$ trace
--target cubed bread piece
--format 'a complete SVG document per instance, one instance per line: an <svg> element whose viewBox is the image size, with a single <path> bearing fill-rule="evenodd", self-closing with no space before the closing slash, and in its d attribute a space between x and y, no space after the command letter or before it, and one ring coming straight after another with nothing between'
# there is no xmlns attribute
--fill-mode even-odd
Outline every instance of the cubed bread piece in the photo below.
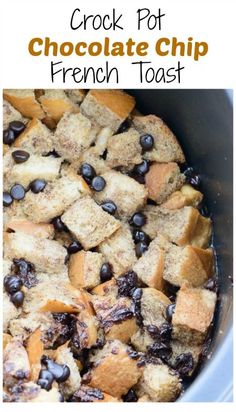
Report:
<svg viewBox="0 0 236 412"><path fill-rule="evenodd" d="M141 313L143 320L143 326L154 325L159 327L166 322L166 308L171 302L165 294L160 291L153 288L142 288L141 307Z"/></svg>
<svg viewBox="0 0 236 412"><path fill-rule="evenodd" d="M65 93L73 103L78 104L80 104L84 98L86 94L86 90L82 89L65 89L64 91Z"/></svg>
<svg viewBox="0 0 236 412"><path fill-rule="evenodd" d="M23 317L22 316L11 320L9 326L9 330L12 336L17 338L23 341L25 341L31 337L29 336L33 336L39 328L42 334L50 328L51 328L53 321L53 316L49 313L43 313L33 312ZM43 340L46 341L44 336ZM38 337L37 333L36 335L37 339Z"/></svg>
<svg viewBox="0 0 236 412"><path fill-rule="evenodd" d="M5 258L10 259L16 258L18 259L22 258L29 261L35 265L36 271L40 271L48 273L57 273L65 271L65 260L67 252L63 247L53 240L45 239L24 234L21 232L14 233L9 233L5 234Z"/></svg>
<svg viewBox="0 0 236 412"><path fill-rule="evenodd" d="M133 109L135 105L135 101L133 97L127 94L120 90L94 89L89 91L82 103L80 107L82 113L86 116L98 122L102 126L109 126L112 130L116 131L119 127L122 122L126 119Z"/></svg>
<svg viewBox="0 0 236 412"><path fill-rule="evenodd" d="M84 349L88 349L96 345L98 342L99 336L102 334L99 334L99 323L96 317L85 310L86 311L82 311L78 316L78 319L76 323L76 334L79 338L79 346L80 350Z"/></svg>
<svg viewBox="0 0 236 412"><path fill-rule="evenodd" d="M101 284L100 284L91 290L91 293L96 295L103 296L111 294L117 296L118 292L118 286L115 279L113 277L112 279Z"/></svg>
<svg viewBox="0 0 236 412"><path fill-rule="evenodd" d="M15 219L13 218L7 222L7 224L5 228L6 231L15 232L21 232L25 234L31 235L35 237L38 237L46 239L52 239L54 236L54 227L52 224L44 223L34 223L28 220L19 219Z"/></svg>
<svg viewBox="0 0 236 412"><path fill-rule="evenodd" d="M33 381L37 381L41 367L41 358L43 354L44 348L43 341L42 343L41 336L41 332L40 328L38 328L32 333L27 342L26 348L30 365L30 379Z"/></svg>
<svg viewBox="0 0 236 412"><path fill-rule="evenodd" d="M35 154L44 155L51 151L53 148L54 142L53 144L52 134L48 128L39 120L34 117L27 125L25 129L16 139L13 144L13 148L20 148Z"/></svg>
<svg viewBox="0 0 236 412"><path fill-rule="evenodd" d="M91 123L92 122L80 113L65 113L59 122L56 129L55 134L55 146L58 153L64 158L70 161L77 160L80 155L95 141L95 138L99 128Z"/></svg>
<svg viewBox="0 0 236 412"><path fill-rule="evenodd" d="M26 123L26 119L23 118L20 112L13 107L7 100L3 100L3 128L4 130L8 128L10 122L15 121L21 121L24 123Z"/></svg>
<svg viewBox="0 0 236 412"><path fill-rule="evenodd" d="M59 175L60 168L62 160L60 158L50 157L44 157L36 155L31 155L27 161L23 163L19 164L14 164L9 176L9 181L13 184L17 182L22 185L26 188L33 180L38 179L43 179L48 182L55 180Z"/></svg>
<svg viewBox="0 0 236 412"><path fill-rule="evenodd" d="M137 261L133 267L133 270L137 273L138 277L142 282L151 287L156 289L163 290L164 285L163 278L164 266L165 258L165 254L162 248L153 240L150 244L148 249Z"/></svg>
<svg viewBox="0 0 236 412"><path fill-rule="evenodd" d="M180 209L170 210L156 206L147 205L143 212L147 218L147 222L143 227L143 229L152 239L160 234L165 236L172 242L182 246L188 244L192 244L199 247L207 246L211 232L211 220L201 216L198 210L190 206L186 206Z"/></svg>
<svg viewBox="0 0 236 412"><path fill-rule="evenodd" d="M142 377L136 387L137 396L142 397L146 395L151 402L171 402L175 401L181 390L182 386L179 378L177 374L166 365L162 364L145 364Z"/></svg>
<svg viewBox="0 0 236 412"><path fill-rule="evenodd" d="M6 89L4 90L3 91L3 95L6 100L20 112L23 116L30 118L34 118L42 119L45 115L45 114L42 108L35 98L34 90L30 89Z"/></svg>
<svg viewBox="0 0 236 412"><path fill-rule="evenodd" d="M70 370L70 374L67 380L59 385L61 391L65 397L66 398L71 395L77 390L79 389L81 382L81 378L80 373L75 360L73 357L71 350L66 346L68 345L61 345L56 351L55 359L57 363L62 364L64 364L68 366Z"/></svg>
<svg viewBox="0 0 236 412"><path fill-rule="evenodd" d="M112 341L108 341L104 347L100 350L95 351L94 355L90 356L90 360L93 364L93 368L88 373L89 386L99 389L114 397L120 398L122 395L126 394L128 390L136 384L141 375L141 369L137 367L137 361L128 356L128 351L129 347L117 340Z"/></svg>
<svg viewBox="0 0 236 412"><path fill-rule="evenodd" d="M92 388L86 385L81 385L81 387L74 393L72 398L73 402L118 402L120 401L116 398L103 392L97 388Z"/></svg>
<svg viewBox="0 0 236 412"><path fill-rule="evenodd" d="M90 289L94 287L100 283L100 270L103 262L103 258L102 254L94 252L85 251L81 251L71 255L69 261L69 277L72 284L74 286L77 288L81 287L86 289Z"/></svg>
<svg viewBox="0 0 236 412"><path fill-rule="evenodd" d="M146 116L134 116L133 121L134 126L141 135L148 134L152 135L154 142L154 146L152 150L144 152L144 156L147 160L166 163L167 162L172 162L185 163L185 158L183 152L175 136L165 123L158 117L154 115L150 115Z"/></svg>
<svg viewBox="0 0 236 412"><path fill-rule="evenodd" d="M36 312L50 312L57 313L55 312L77 313L86 308L86 302L84 301L84 297L81 292L73 287L70 283L66 282L55 282L52 280L40 283L34 287L28 290L26 294L23 306L23 310L25 313Z"/></svg>
<svg viewBox="0 0 236 412"><path fill-rule="evenodd" d="M9 397L9 402L35 402L39 403L44 402L62 402L62 397L60 393L56 387L52 387L49 391L43 389L35 383L30 381L31 382L20 383L13 388Z"/></svg>
<svg viewBox="0 0 236 412"><path fill-rule="evenodd" d="M127 166L129 167L142 162L141 154L142 150L139 140L139 133L134 129L132 128L127 131L123 133L117 134L112 136L108 139L107 150L107 164L112 168L120 166Z"/></svg>
<svg viewBox="0 0 236 412"><path fill-rule="evenodd" d="M93 306L100 324L103 328L105 333L106 339L117 339L125 343L129 343L130 339L136 332L138 328L136 322L130 299L125 297L118 297L113 294L109 294L105 296L94 295L92 299Z"/></svg>
<svg viewBox="0 0 236 412"><path fill-rule="evenodd" d="M85 197L78 200L68 208L61 218L63 222L69 229L73 234L81 243L86 250L90 249L96 246L104 240L110 236L120 227L120 223L112 216L102 210L102 208L97 205L94 200L88 197Z"/></svg>
<svg viewBox="0 0 236 412"><path fill-rule="evenodd" d="M201 202L203 198L203 194L188 184L184 184L181 188L182 189L178 190L171 194L171 195L163 204L162 202L162 207L173 210L174 209L179 209L185 206L190 206L197 207Z"/></svg>
<svg viewBox="0 0 236 412"><path fill-rule="evenodd" d="M202 286L208 278L212 276L213 272L213 250L209 249L205 250L189 245L182 247L169 243L166 239L160 236L153 241L157 244L164 250L164 265L163 278L170 283L176 286L180 286L186 283L194 287Z"/></svg>
<svg viewBox="0 0 236 412"><path fill-rule="evenodd" d="M132 178L117 171L112 170L103 174L102 177L106 180L106 185L103 191L94 193L94 197L97 202L101 203L106 200L112 200L116 204L117 208L117 213L119 217L129 217L139 209L143 207L146 201L147 197L147 191L145 187L137 182Z"/></svg>
<svg viewBox="0 0 236 412"><path fill-rule="evenodd" d="M87 184L82 177L75 174L72 176L63 176L53 182L48 183L43 191L37 194L29 191L26 195L22 207L27 217L32 221L36 223L44 222L49 223L54 217L59 216L74 202L83 195L91 193Z"/></svg>
<svg viewBox="0 0 236 412"><path fill-rule="evenodd" d="M137 332L131 337L131 342L132 346L136 349L136 351L142 352L146 352L147 351L147 347L151 345L155 342L146 329L141 329L139 328Z"/></svg>
<svg viewBox="0 0 236 412"><path fill-rule="evenodd" d="M77 112L79 111L79 107L73 102L68 97L62 89L46 89L43 95L38 98L39 102L40 102L43 109L47 116L52 119L57 123L61 118L64 114L66 112Z"/></svg>
<svg viewBox="0 0 236 412"><path fill-rule="evenodd" d="M4 332L7 332L8 330L9 324L11 320L17 318L20 314L20 309L17 309L14 305L10 300L9 296L5 293L3 293L3 328Z"/></svg>
<svg viewBox="0 0 236 412"><path fill-rule="evenodd" d="M175 369L177 366L177 371L179 370L178 369L177 365L181 363L181 359L183 361L182 365L184 365L185 373L181 373L181 368L179 371L183 376L191 376L195 370L198 364L202 349L202 345L192 345L188 343L184 342L181 342L177 340L171 340L171 346L172 352L171 356L168 360L168 364L173 368ZM184 363L184 359L190 359L187 365Z"/></svg>
<svg viewBox="0 0 236 412"><path fill-rule="evenodd" d="M148 197L153 200L159 204L163 203L172 193L180 188L183 184L185 179L184 175L180 173L179 165L173 162L168 163L153 163L150 167L149 171L145 176L145 184L148 190Z"/></svg>
<svg viewBox="0 0 236 412"><path fill-rule="evenodd" d="M135 263L137 259L135 253L135 247L129 227L129 226L123 223L121 227L109 238L103 241L99 246L99 250L103 255L106 261L110 263L112 266L113 273L115 277L118 277L131 269Z"/></svg>
<svg viewBox="0 0 236 412"><path fill-rule="evenodd" d="M172 335L174 339L177 339L182 342L194 344L201 344L204 340L213 318L216 301L216 293L210 291L205 289L195 288L191 288L183 285L177 294L177 297L175 309L172 320L173 330Z"/></svg>
<svg viewBox="0 0 236 412"><path fill-rule="evenodd" d="M29 380L30 374L30 365L27 353L24 347L22 342L16 338L13 338L8 344L5 348L3 355L3 376L6 387L10 387L17 383L18 380Z"/></svg>

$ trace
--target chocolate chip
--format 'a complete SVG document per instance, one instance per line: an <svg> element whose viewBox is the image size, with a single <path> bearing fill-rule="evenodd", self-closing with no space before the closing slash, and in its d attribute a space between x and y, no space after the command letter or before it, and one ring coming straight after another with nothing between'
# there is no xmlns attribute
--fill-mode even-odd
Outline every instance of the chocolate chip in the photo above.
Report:
<svg viewBox="0 0 236 412"><path fill-rule="evenodd" d="M35 268L33 264L21 258L22 259L13 259L13 263L11 267L11 272L18 276L23 283L25 287L30 288L35 286L38 284L38 280L35 272Z"/></svg>
<svg viewBox="0 0 236 412"><path fill-rule="evenodd" d="M59 383L66 381L70 375L70 370L68 366L66 365L62 365L55 362L45 356L43 356L41 361L42 361L43 364L45 364L48 370L49 371L50 371L56 381Z"/></svg>
<svg viewBox="0 0 236 412"><path fill-rule="evenodd" d="M43 179L36 179L32 181L29 186L32 192L36 194L37 194L43 191L46 186L47 182Z"/></svg>
<svg viewBox="0 0 236 412"><path fill-rule="evenodd" d="M78 241L74 240L74 242L73 240L67 248L67 250L69 254L73 254L78 252L82 250L83 249L81 244Z"/></svg>
<svg viewBox="0 0 236 412"><path fill-rule="evenodd" d="M12 156L15 162L15 163L20 164L25 162L29 159L30 155L29 153L23 150L17 150L13 152L12 151Z"/></svg>
<svg viewBox="0 0 236 412"><path fill-rule="evenodd" d="M7 145L11 145L14 141L15 140L15 136L14 132L10 129L7 129L3 131L3 143Z"/></svg>
<svg viewBox="0 0 236 412"><path fill-rule="evenodd" d="M126 119L119 127L116 133L117 134L123 133L127 131L131 126L131 122L130 119Z"/></svg>
<svg viewBox="0 0 236 412"><path fill-rule="evenodd" d="M12 204L13 200L12 195L11 197L10 193L6 192L3 192L3 205L4 207L8 207Z"/></svg>
<svg viewBox="0 0 236 412"><path fill-rule="evenodd" d="M204 285L204 288L211 291L216 293L218 289L218 283L216 279L217 278L211 277L213 278L209 278Z"/></svg>
<svg viewBox="0 0 236 412"><path fill-rule="evenodd" d="M13 186L12 187L10 191L10 195L11 195L13 199L18 200L22 200L25 196L25 191L24 187L20 184L16 184Z"/></svg>
<svg viewBox="0 0 236 412"><path fill-rule="evenodd" d="M186 177L186 181L193 186L198 188L200 186L201 180L200 175L196 174L196 173L193 168L194 167L188 167L184 170L184 174Z"/></svg>
<svg viewBox="0 0 236 412"><path fill-rule="evenodd" d="M171 322L172 321L172 317L175 310L175 304L171 304L167 306L166 309L166 318L168 322Z"/></svg>
<svg viewBox="0 0 236 412"><path fill-rule="evenodd" d="M109 201L106 201L100 204L100 205L104 211L110 214L111 215L115 215L117 208L116 204L112 201L108 200Z"/></svg>
<svg viewBox="0 0 236 412"><path fill-rule="evenodd" d="M134 170L133 168L133 173L138 175L140 176L144 176L149 170L149 164L147 160L143 160L143 162L139 164L135 165Z"/></svg>
<svg viewBox="0 0 236 412"><path fill-rule="evenodd" d="M137 288L138 284L138 279L137 274L133 271L128 271L124 276L120 276L117 280L118 290L118 296L120 296L131 297L135 289Z"/></svg>
<svg viewBox="0 0 236 412"><path fill-rule="evenodd" d="M123 401L126 402L137 402L138 400L138 398L134 390L132 389L130 389L123 397Z"/></svg>
<svg viewBox="0 0 236 412"><path fill-rule="evenodd" d="M106 184L106 183L105 179L101 176L97 176L93 178L91 185L92 189L96 191L96 192L100 192L101 191L105 188Z"/></svg>
<svg viewBox="0 0 236 412"><path fill-rule="evenodd" d="M13 304L18 308L18 307L22 306L24 299L24 292L22 291L17 291L17 292L11 295L10 299Z"/></svg>
<svg viewBox="0 0 236 412"><path fill-rule="evenodd" d="M132 298L134 306L134 311L136 319L138 326L142 326L143 324L143 318L141 312L141 307L142 289L140 288L135 288L132 294Z"/></svg>
<svg viewBox="0 0 236 412"><path fill-rule="evenodd" d="M148 346L147 349L147 351L148 355L160 358L161 360L165 361L169 359L172 353L172 350L168 343L162 342L154 342L153 344Z"/></svg>
<svg viewBox="0 0 236 412"><path fill-rule="evenodd" d="M18 291L20 290L23 285L23 284L20 278L16 276L9 275L4 277L4 285L5 289L9 294L13 294Z"/></svg>
<svg viewBox="0 0 236 412"><path fill-rule="evenodd" d="M19 121L13 121L9 123L9 129L13 131L16 137L21 133L23 132L25 128L25 124L23 122Z"/></svg>
<svg viewBox="0 0 236 412"><path fill-rule="evenodd" d="M87 163L83 163L85 164L82 164L79 171L82 176L88 184L91 184L92 179L96 176L96 172L94 168L89 164Z"/></svg>
<svg viewBox="0 0 236 412"><path fill-rule="evenodd" d="M46 389L47 391L51 389L53 381L54 381L54 377L52 373L46 369L42 369L40 372L38 381L37 382L38 385L41 386L42 389Z"/></svg>
<svg viewBox="0 0 236 412"><path fill-rule="evenodd" d="M143 254L143 253L147 251L148 250L148 246L147 244L143 242L140 242L136 244L135 249L136 255L139 259Z"/></svg>
<svg viewBox="0 0 236 412"><path fill-rule="evenodd" d="M52 387L52 385L48 380L44 379L38 379L37 383L41 388L47 390L45 391L49 391Z"/></svg>
<svg viewBox="0 0 236 412"><path fill-rule="evenodd" d="M62 231L68 232L68 228L66 226L62 221L60 216L58 216L54 218L51 221L51 222L53 225L55 230L59 232L64 232Z"/></svg>
<svg viewBox="0 0 236 412"><path fill-rule="evenodd" d="M193 357L191 353L185 353L181 354L175 359L174 368L175 369L178 371L181 376L185 376L186 375L192 370L194 366L194 362Z"/></svg>
<svg viewBox="0 0 236 412"><path fill-rule="evenodd" d="M140 144L143 150L145 151L149 151L153 149L154 144L154 140L153 136L149 134L145 134L145 135L140 136Z"/></svg>
<svg viewBox="0 0 236 412"><path fill-rule="evenodd" d="M146 221L146 216L142 213L140 212L135 213L133 216L132 216L130 220L130 224L139 228L139 227L143 227L141 226L145 225Z"/></svg>
<svg viewBox="0 0 236 412"><path fill-rule="evenodd" d="M105 282L111 279L113 274L111 266L108 262L106 262L102 264L100 271L100 276L101 282Z"/></svg>
<svg viewBox="0 0 236 412"><path fill-rule="evenodd" d="M132 232L134 242L136 243L143 242L148 245L151 241L150 237L144 232L139 229L134 228Z"/></svg>

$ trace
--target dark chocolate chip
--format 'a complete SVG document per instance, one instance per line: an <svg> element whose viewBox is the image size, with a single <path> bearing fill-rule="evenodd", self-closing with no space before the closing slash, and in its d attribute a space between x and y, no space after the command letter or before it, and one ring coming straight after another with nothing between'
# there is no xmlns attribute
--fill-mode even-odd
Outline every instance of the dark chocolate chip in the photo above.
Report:
<svg viewBox="0 0 236 412"><path fill-rule="evenodd" d="M143 226L144 224L145 226L146 221L146 217L143 213L139 212L136 213L132 216L130 220L130 224L134 226L139 228Z"/></svg>
<svg viewBox="0 0 236 412"><path fill-rule="evenodd" d="M166 309L166 318L168 322L171 322L172 321L172 317L175 309L175 304L171 304L167 306Z"/></svg>
<svg viewBox="0 0 236 412"><path fill-rule="evenodd" d="M194 365L193 357L191 353L182 353L184 354L180 354L175 360L174 369L176 369L182 377L183 376L188 375L189 372L193 369Z"/></svg>
<svg viewBox="0 0 236 412"><path fill-rule="evenodd" d="M136 244L135 249L136 255L139 259L143 254L143 253L147 251L148 250L148 246L147 244L143 242L140 242Z"/></svg>
<svg viewBox="0 0 236 412"><path fill-rule="evenodd" d="M82 250L83 249L81 244L78 241L74 240L74 242L73 240L67 248L67 250L69 254L73 254L78 252Z"/></svg>
<svg viewBox="0 0 236 412"><path fill-rule="evenodd" d="M18 291L20 290L23 285L22 281L18 276L10 275L9 275L4 277L4 285L5 289L9 294L13 294Z"/></svg>
<svg viewBox="0 0 236 412"><path fill-rule="evenodd" d="M119 127L116 133L117 134L123 133L127 131L131 126L131 121L130 119L126 119Z"/></svg>
<svg viewBox="0 0 236 412"><path fill-rule="evenodd" d="M134 241L136 243L143 242L148 245L149 245L149 244L151 240L149 236L144 232L139 229L134 228L132 232Z"/></svg>
<svg viewBox="0 0 236 412"><path fill-rule="evenodd" d="M21 258L22 259L13 259L13 263L11 267L11 271L20 278L23 283L25 287L30 288L35 286L38 284L38 280L35 272L35 268L33 264Z"/></svg>
<svg viewBox="0 0 236 412"><path fill-rule="evenodd" d="M11 145L14 141L15 140L15 136L14 132L10 129L8 129L3 131L3 143L7 145Z"/></svg>
<svg viewBox="0 0 236 412"><path fill-rule="evenodd" d="M16 184L13 186L12 187L10 191L10 195L11 195L13 199L18 200L22 200L25 196L25 191L24 187L20 184Z"/></svg>
<svg viewBox="0 0 236 412"><path fill-rule="evenodd" d="M11 197L10 193L6 192L3 192L3 205L4 207L8 207L12 204L13 200L12 195Z"/></svg>
<svg viewBox="0 0 236 412"><path fill-rule="evenodd" d="M100 276L101 282L105 282L111 279L113 274L111 266L108 262L106 262L102 264L100 271Z"/></svg>
<svg viewBox="0 0 236 412"><path fill-rule="evenodd" d="M147 351L148 355L159 358L164 361L168 360L170 357L172 353L172 350L168 343L162 342L154 342L153 344L147 347Z"/></svg>
<svg viewBox="0 0 236 412"><path fill-rule="evenodd" d="M204 288L213 292L217 292L218 288L218 283L216 279L217 278L211 277L213 278L209 278L204 285Z"/></svg>
<svg viewBox="0 0 236 412"><path fill-rule="evenodd" d="M111 215L115 215L117 208L116 204L112 201L108 200L109 201L106 201L100 204L100 205L104 211L110 214Z"/></svg>
<svg viewBox="0 0 236 412"><path fill-rule="evenodd" d="M91 184L92 179L96 176L96 172L94 168L89 164L87 163L85 163L81 165L79 172L86 181L87 183Z"/></svg>
<svg viewBox="0 0 236 412"><path fill-rule="evenodd" d="M134 390L132 389L130 389L123 397L123 401L126 402L137 402L138 400L138 398Z"/></svg>
<svg viewBox="0 0 236 412"><path fill-rule="evenodd" d="M11 295L10 299L13 304L18 308L18 307L22 306L24 299L24 292L22 291L17 291L17 292Z"/></svg>
<svg viewBox="0 0 236 412"><path fill-rule="evenodd" d="M20 164L25 162L29 159L30 155L29 153L23 150L14 150L16 151L12 152L12 156L15 162L15 163Z"/></svg>
<svg viewBox="0 0 236 412"><path fill-rule="evenodd" d="M37 194L43 191L46 186L47 182L43 179L35 179L35 180L31 182L29 186L32 192L36 194Z"/></svg>
<svg viewBox="0 0 236 412"><path fill-rule="evenodd" d="M128 271L124 276L120 276L117 280L118 290L118 296L120 296L131 297L135 289L137 288L138 284L138 279L137 274L133 271Z"/></svg>
<svg viewBox="0 0 236 412"><path fill-rule="evenodd" d="M53 218L51 222L53 225L55 230L59 232L66 231L64 232L68 232L68 228L66 226L62 221L60 216L56 216L58 217Z"/></svg>
<svg viewBox="0 0 236 412"><path fill-rule="evenodd" d="M46 365L47 368L51 373L56 381L59 383L66 381L70 375L70 370L68 366L59 364L46 357L42 357L42 363Z"/></svg>
<svg viewBox="0 0 236 412"><path fill-rule="evenodd" d="M149 171L149 164L147 160L143 160L143 162L139 164L135 165L134 170L133 168L133 173L138 175L143 176Z"/></svg>
<svg viewBox="0 0 236 412"><path fill-rule="evenodd" d="M13 121L9 123L9 129L13 131L16 137L21 133L23 132L25 128L25 124L23 122L19 121Z"/></svg>
<svg viewBox="0 0 236 412"><path fill-rule="evenodd" d="M100 192L101 191L105 188L106 184L106 183L105 179L101 176L98 176L94 177L91 183L91 185L92 189L96 191L96 192Z"/></svg>

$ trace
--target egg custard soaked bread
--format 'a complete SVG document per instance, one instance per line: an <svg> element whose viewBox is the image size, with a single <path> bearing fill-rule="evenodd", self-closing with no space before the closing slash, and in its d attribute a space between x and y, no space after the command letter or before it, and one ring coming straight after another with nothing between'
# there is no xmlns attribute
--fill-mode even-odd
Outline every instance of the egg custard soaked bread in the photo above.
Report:
<svg viewBox="0 0 236 412"><path fill-rule="evenodd" d="M199 190L199 179L185 163L185 158L176 136L158 116L137 114L134 98L121 90L5 90L3 103L4 185L3 201L4 211L3 329L4 333L3 374L4 402L173 402L182 394L184 380L193 374L199 362L213 319L217 295L214 273L214 255L210 243L212 224L209 218L201 214L203 195Z"/></svg>

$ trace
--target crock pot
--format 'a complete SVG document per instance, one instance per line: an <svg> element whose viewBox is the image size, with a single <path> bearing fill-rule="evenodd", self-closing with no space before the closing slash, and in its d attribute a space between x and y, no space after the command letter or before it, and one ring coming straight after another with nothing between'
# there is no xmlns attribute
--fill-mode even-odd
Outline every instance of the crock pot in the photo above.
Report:
<svg viewBox="0 0 236 412"><path fill-rule="evenodd" d="M155 90L145 89L127 91L136 97L137 107L143 114L154 114L162 118L175 133L184 150L188 164L192 166L201 175L201 190L205 196L207 207L212 217L214 226L213 243L216 253L217 269L219 280L219 297L211 342L209 350L210 356L202 363L198 374L193 383L189 384L178 402L231 402L233 397L232 385L233 381L233 293L232 285L233 267L233 108L231 91L221 90Z"/></svg>

